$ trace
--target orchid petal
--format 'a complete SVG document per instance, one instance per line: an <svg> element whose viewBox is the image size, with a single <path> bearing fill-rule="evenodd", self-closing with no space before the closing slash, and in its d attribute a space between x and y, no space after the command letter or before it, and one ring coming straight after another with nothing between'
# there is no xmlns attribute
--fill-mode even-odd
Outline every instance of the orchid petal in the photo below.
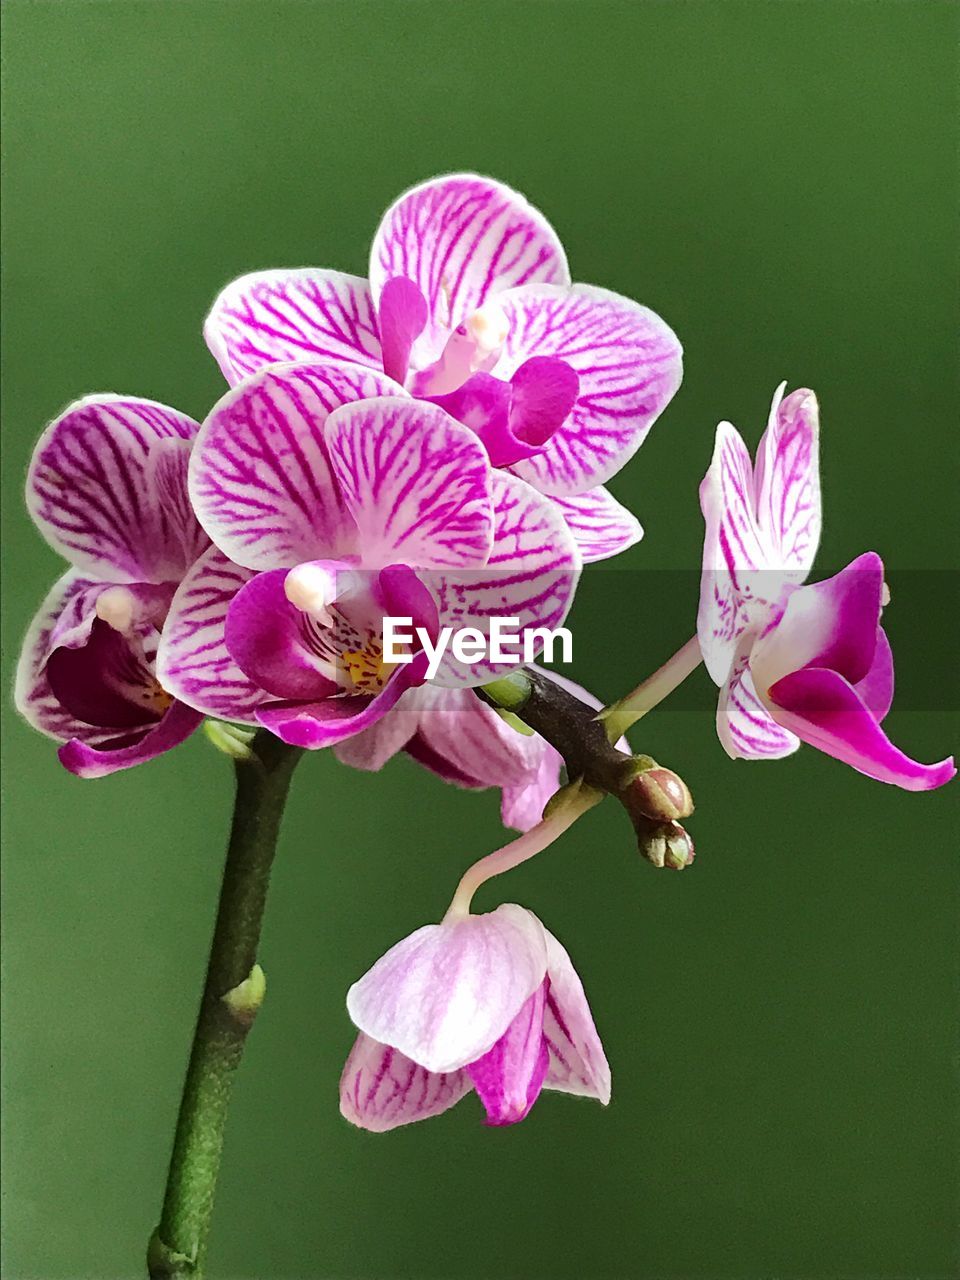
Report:
<svg viewBox="0 0 960 1280"><path fill-rule="evenodd" d="M326 698L340 690L329 663L319 658L314 640L313 620L290 602L284 590L287 570L279 569L258 574L241 587L229 606L225 622L225 645L240 668L254 684L268 692L273 698L307 700Z"/></svg>
<svg viewBox="0 0 960 1280"><path fill-rule="evenodd" d="M352 363L377 371L381 370L381 350L377 322L367 280L339 272L314 268L261 271L247 274L229 283L216 299L204 324L204 339L231 387L262 368L276 363L332 361Z"/></svg>
<svg viewBox="0 0 960 1280"><path fill-rule="evenodd" d="M486 453L474 434L437 407L407 398L385 397L344 406L331 415L324 429L331 465L358 530L363 564L377 568L399 560L417 568L472 567L486 563L491 543L490 469Z"/></svg>
<svg viewBox="0 0 960 1280"><path fill-rule="evenodd" d="M535 776L545 744L538 736L521 734L470 689L445 689L427 684L421 694L418 736L432 755L459 776L474 780L473 785L483 787L504 786Z"/></svg>
<svg viewBox="0 0 960 1280"><path fill-rule="evenodd" d="M198 429L194 420L165 405L132 397L101 395L78 400L46 428L35 448L27 478L26 500L31 515L47 542L74 565L102 580L117 582L176 582L208 543L187 501L186 474L191 442Z"/></svg>
<svg viewBox="0 0 960 1280"><path fill-rule="evenodd" d="M345 1065L340 1082L340 1109L343 1116L354 1125L372 1132L385 1132L400 1126L440 1114L455 1105L471 1088L470 1080L463 1070L446 1073L429 1072L396 1050L360 1032Z"/></svg>
<svg viewBox="0 0 960 1280"><path fill-rule="evenodd" d="M405 692L424 678L428 660L422 653L415 656L411 663L398 667L376 696L345 695L308 703L268 703L256 710L256 720L289 744L309 749L332 746L370 727L389 712Z"/></svg>
<svg viewBox="0 0 960 1280"><path fill-rule="evenodd" d="M538 284L512 290L497 297L509 327L503 351L492 371L499 377L508 377L532 356L555 356L570 366L579 378L579 394L573 409L537 455L515 463L514 472L544 492L556 496L579 493L606 481L630 460L681 383L682 350L674 332L652 311L614 293L582 284L566 287Z"/></svg>
<svg viewBox="0 0 960 1280"><path fill-rule="evenodd" d="M749 666L752 643L752 632L745 637L736 657L729 677L722 687L718 703L716 720L718 736L724 749L731 758L760 759L779 759L794 753L800 745L799 738L776 721L764 702L758 695Z"/></svg>
<svg viewBox="0 0 960 1280"><path fill-rule="evenodd" d="M521 633L533 628L557 629L571 606L580 572L580 555L558 508L518 478L496 471L491 479L494 514L494 546L484 570L424 574L438 601L441 626L474 627L488 637L491 617L517 618ZM460 663L449 649L442 659L434 681L448 687L481 685L509 668L484 659L475 663Z"/></svg>
<svg viewBox="0 0 960 1280"><path fill-rule="evenodd" d="M417 286L410 281L401 277L395 277L387 280L381 292L379 304L379 316L383 348L383 367L386 374L401 385L405 380L413 344L422 332L428 320L428 307L425 299Z"/></svg>
<svg viewBox="0 0 960 1280"><path fill-rule="evenodd" d="M86 643L72 647L58 646L51 652L46 665L46 673L53 695L78 720L117 732L144 729L159 721L169 702L154 678L150 659L138 637L125 635L99 619L94 619Z"/></svg>
<svg viewBox="0 0 960 1280"><path fill-rule="evenodd" d="M584 563L591 563L618 555L642 539L644 531L638 520L603 487L597 487L580 494L552 499L560 510L578 546Z"/></svg>
<svg viewBox="0 0 960 1280"><path fill-rule="evenodd" d="M893 745L850 683L837 671L806 668L784 676L768 692L769 704L778 721L804 741L873 778L912 791L930 790L943 785L956 775L952 757L928 766L914 761Z"/></svg>
<svg viewBox="0 0 960 1280"><path fill-rule="evenodd" d="M61 763L72 773L83 778L99 778L149 761L179 745L189 737L203 721L203 715L181 703L174 701L157 724L138 737L135 741L123 740L123 744L111 748L106 743L97 748L91 742L73 738L62 746L58 753Z"/></svg>
<svg viewBox="0 0 960 1280"><path fill-rule="evenodd" d="M548 961L543 928L533 915L517 905L506 904L487 914L460 918L422 928L392 947L348 992L347 1008L354 1025L371 1037L398 1050L431 1072L452 1072L480 1058L500 1039L524 1004L543 982Z"/></svg>
<svg viewBox="0 0 960 1280"><path fill-rule="evenodd" d="M525 832L541 821L547 804L560 787L562 770L564 766L563 757L550 743L536 735L533 740L540 743L542 747L539 765L532 778L502 785L501 810L501 819L504 826Z"/></svg>
<svg viewBox="0 0 960 1280"><path fill-rule="evenodd" d="M57 581L42 603L31 623L23 642L16 672L14 695L16 708L32 727L44 734L61 742L76 737L92 741L106 741L117 735L113 732L79 721L66 710L54 695L46 671L46 664L62 619L69 618L68 632L73 631L77 643L85 643L86 634L75 634L82 628L87 634L94 618L95 599L102 588L102 583L92 581L77 570L71 569ZM61 629L61 641L73 638Z"/></svg>
<svg viewBox="0 0 960 1280"><path fill-rule="evenodd" d="M465 1068L485 1108L489 1126L501 1126L516 1123L524 1119L539 1095L546 1075L549 1059L543 1033L546 981L538 986L491 1049Z"/></svg>
<svg viewBox="0 0 960 1280"><path fill-rule="evenodd" d="M548 981L546 1007L544 1012L543 1031L549 1053L549 1064L544 1087L552 1090L596 1098L604 1105L608 1104L611 1094L611 1072L580 979L565 949L549 930L544 929L548 955Z"/></svg>
<svg viewBox="0 0 960 1280"><path fill-rule="evenodd" d="M221 399L202 425L190 467L190 494L199 519L219 548L239 565L259 570L286 567L318 558L341 558L355 549L356 530L330 469L323 431L328 415L342 404L376 395L403 396L405 392L384 375L356 366L330 363L273 366L250 377Z"/></svg>
<svg viewBox="0 0 960 1280"><path fill-rule="evenodd" d="M883 721L891 708L894 691L894 672L892 650L888 639L882 627L877 627L876 647L872 664L866 675L852 684L856 693L878 723Z"/></svg>
<svg viewBox="0 0 960 1280"><path fill-rule="evenodd" d="M429 685L409 689L385 715L366 728L333 745L334 756L343 764L366 772L378 772L399 752L404 749L417 732L420 713L420 700L430 689Z"/></svg>
<svg viewBox="0 0 960 1280"><path fill-rule="evenodd" d="M369 276L374 297L378 304L387 281L400 276L416 284L426 299L430 314L425 330L413 345L411 364L420 370L440 356L449 332L477 311L489 298L510 287L537 282L568 284L569 275L562 245L547 220L518 193L493 180L470 174L454 174L427 181L405 192L385 213L372 243Z"/></svg>
<svg viewBox="0 0 960 1280"><path fill-rule="evenodd" d="M226 647L225 628L229 607L239 591L253 577L252 572L233 563L216 547L212 547L191 568L175 594L163 629L156 663L157 677L163 687L181 701L209 716L247 724L256 723L255 709L270 697L244 674Z"/></svg>
<svg viewBox="0 0 960 1280"><path fill-rule="evenodd" d="M764 571L771 558L757 523L752 462L742 438L729 422L718 425L712 461L700 488L700 501L706 527L697 629L700 646L709 673L716 684L723 685L730 671L738 641L748 627L764 619L770 607L767 601L778 598L782 585L778 574Z"/></svg>
<svg viewBox="0 0 960 1280"><path fill-rule="evenodd" d="M808 666L833 669L855 684L866 676L872 666L876 649L884 585L883 561L871 551L860 556L831 578L791 591L781 620L756 644L751 660L751 668L759 686L765 689L787 674Z"/></svg>
<svg viewBox="0 0 960 1280"><path fill-rule="evenodd" d="M758 525L766 542L776 553L772 566L781 571L783 581L802 583L811 569L819 542L822 521L819 467L819 408L814 393L802 388L781 399L786 384L782 384L775 395L767 428L758 447L755 482Z"/></svg>

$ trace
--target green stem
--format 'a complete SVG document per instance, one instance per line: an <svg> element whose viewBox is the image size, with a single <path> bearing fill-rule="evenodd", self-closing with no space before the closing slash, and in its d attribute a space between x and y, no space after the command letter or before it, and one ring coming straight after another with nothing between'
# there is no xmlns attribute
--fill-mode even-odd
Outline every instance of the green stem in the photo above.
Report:
<svg viewBox="0 0 960 1280"><path fill-rule="evenodd" d="M261 729L248 749L235 756L236 798L208 970L181 1101L160 1223L150 1242L147 1262L151 1280L201 1280L233 1076L242 1055L245 1041L263 997L264 979L256 960L270 872L291 777L301 752Z"/></svg>

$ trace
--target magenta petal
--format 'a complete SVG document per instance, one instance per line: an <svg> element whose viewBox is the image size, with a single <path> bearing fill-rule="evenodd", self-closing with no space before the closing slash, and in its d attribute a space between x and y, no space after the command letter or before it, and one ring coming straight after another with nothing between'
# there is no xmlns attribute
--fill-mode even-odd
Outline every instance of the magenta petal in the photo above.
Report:
<svg viewBox="0 0 960 1280"><path fill-rule="evenodd" d="M892 704L895 683L892 650L888 639L882 627L878 627L877 632L875 653L871 667L865 676L854 684L855 691L878 723L883 721L889 711Z"/></svg>
<svg viewBox="0 0 960 1280"><path fill-rule="evenodd" d="M523 1120L538 1097L547 1071L549 1056L543 1033L544 1008L547 985L545 980L526 1001L497 1042L480 1058L465 1067L486 1111L487 1123L492 1126L504 1126Z"/></svg>
<svg viewBox="0 0 960 1280"><path fill-rule="evenodd" d="M397 668L381 691L374 696L346 695L309 703L269 703L257 709L256 719L288 744L314 750L331 746L368 728L384 716L410 687L423 680L427 665L426 655L417 654L410 663Z"/></svg>
<svg viewBox="0 0 960 1280"><path fill-rule="evenodd" d="M411 281L402 277L393 277L385 282L378 301L384 372L398 383L403 385L407 372L412 346L423 331L428 319L427 303L419 288Z"/></svg>
<svg viewBox="0 0 960 1280"><path fill-rule="evenodd" d="M956 773L952 757L932 765L924 765L909 758L892 744L848 681L835 671L807 668L785 676L770 688L769 693L778 721L806 742L873 778L914 791L934 789L947 783Z"/></svg>
<svg viewBox="0 0 960 1280"><path fill-rule="evenodd" d="M340 1111L346 1120L363 1129L373 1132L383 1132L440 1114L456 1104L472 1087L464 1070L442 1073L428 1071L394 1049L360 1033L345 1064L340 1083Z"/></svg>
<svg viewBox="0 0 960 1280"><path fill-rule="evenodd" d="M106 744L98 747L75 738L64 744L58 752L61 763L72 773L83 778L97 778L147 762L177 746L188 738L202 722L203 715L179 702L173 702L157 725L138 737L136 741L111 749Z"/></svg>
<svg viewBox="0 0 960 1280"><path fill-rule="evenodd" d="M340 272L313 268L258 271L233 280L218 296L204 325L204 338L230 386L271 364L325 360L353 363L375 370L381 369L381 350L374 310L367 280Z"/></svg>
<svg viewBox="0 0 960 1280"><path fill-rule="evenodd" d="M121 731L148 727L160 720L162 713L156 709L157 685L141 645L98 619L93 622L86 644L73 647L57 647L47 660L47 677L55 698L77 719L96 726Z"/></svg>
<svg viewBox="0 0 960 1280"><path fill-rule="evenodd" d="M259 574L242 587L229 606L225 624L225 641L227 649L241 670L255 684L276 698L309 701L326 698L338 691L339 686L330 674L330 662L321 660L316 650L314 621L293 605L286 596L284 586L289 571L278 569Z"/></svg>
<svg viewBox="0 0 960 1280"><path fill-rule="evenodd" d="M493 466L503 466L538 451L536 446L519 441L509 425L511 390L508 383L487 373L480 372L475 374L454 391L444 395L430 396L429 400L466 426L481 440Z"/></svg>
<svg viewBox="0 0 960 1280"><path fill-rule="evenodd" d="M44 431L33 453L25 493L30 514L47 541L67 560L101 580L119 582L176 582L208 544L187 499L187 464L198 425L188 416L161 404L132 397L103 395L89 397L71 406Z"/></svg>
<svg viewBox="0 0 960 1280"><path fill-rule="evenodd" d="M563 424L574 407L579 395L579 377L573 368L564 360L548 356L535 356L523 362L510 379L511 392L510 425L514 435L520 440L530 445L539 447L545 444Z"/></svg>
<svg viewBox="0 0 960 1280"><path fill-rule="evenodd" d="M380 571L377 581L378 594L382 601L385 617L411 617L413 628L421 628L436 642L439 627L437 604L433 596L414 571L405 564L387 565Z"/></svg>
<svg viewBox="0 0 960 1280"><path fill-rule="evenodd" d="M415 283L425 298L430 312L426 329L416 342L412 354L413 367L420 370L440 356L449 333L480 308L487 299L505 289L537 281L564 284L570 281L565 256L556 234L541 213L528 204L522 195L491 179L471 174L453 174L427 181L404 193L384 214L371 247L369 276L374 296L378 302L389 279L403 277Z"/></svg>

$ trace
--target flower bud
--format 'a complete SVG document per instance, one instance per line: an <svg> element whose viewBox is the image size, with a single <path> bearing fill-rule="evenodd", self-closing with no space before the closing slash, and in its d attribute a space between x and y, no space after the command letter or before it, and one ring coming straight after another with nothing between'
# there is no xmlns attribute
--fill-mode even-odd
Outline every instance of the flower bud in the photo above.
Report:
<svg viewBox="0 0 960 1280"><path fill-rule="evenodd" d="M695 810L691 794L683 780L674 771L657 765L638 773L631 783L624 798L624 802L632 813L638 813L655 822L667 823L688 817Z"/></svg>
<svg viewBox="0 0 960 1280"><path fill-rule="evenodd" d="M640 820L636 822L638 840L638 847L641 854L656 867L680 870L691 864L695 858L694 842L685 829L677 822L658 823Z"/></svg>

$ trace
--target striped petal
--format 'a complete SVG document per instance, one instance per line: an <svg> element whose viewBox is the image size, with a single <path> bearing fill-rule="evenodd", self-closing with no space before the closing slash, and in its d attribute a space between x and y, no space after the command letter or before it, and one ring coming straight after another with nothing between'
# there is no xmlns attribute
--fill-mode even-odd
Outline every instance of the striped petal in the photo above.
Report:
<svg viewBox="0 0 960 1280"><path fill-rule="evenodd" d="M232 563L217 547L209 549L190 570L173 598L163 631L157 658L157 676L162 686L176 698L209 716L241 723L256 724L255 710L270 698L244 674L225 645L225 627L228 610L234 598L253 575L251 571Z"/></svg>
<svg viewBox="0 0 960 1280"><path fill-rule="evenodd" d="M717 708L717 731L722 745L731 758L758 759L780 759L795 752L800 744L800 739L774 719L764 702L758 695L749 667L749 652L752 645L752 632L746 636L735 659L729 678L722 686Z"/></svg>
<svg viewBox="0 0 960 1280"><path fill-rule="evenodd" d="M483 1056L500 1038L546 975L547 953L543 927L529 911L509 903L490 913L463 917L419 929L387 952L347 993L347 1009L354 1024L370 1037L399 1051L431 1072L453 1072Z"/></svg>
<svg viewBox="0 0 960 1280"><path fill-rule="evenodd" d="M579 494L552 499L560 510L578 546L583 562L588 563L610 558L619 554L642 539L644 531L638 520L603 487L598 487Z"/></svg>
<svg viewBox="0 0 960 1280"><path fill-rule="evenodd" d="M34 451L27 479L26 499L29 512L48 543L75 566L105 581L158 583L177 580L208 543L194 517L187 497L186 474L191 445L198 424L176 410L149 400L104 394L77 401L45 429Z"/></svg>
<svg viewBox="0 0 960 1280"><path fill-rule="evenodd" d="M606 481L629 461L681 383L683 351L675 334L655 313L620 295L587 285L560 286L539 284L512 290L496 298L509 328L503 351L492 371L499 377L507 377L532 356L554 356L566 362L579 377L579 395L571 413L536 456L515 463L513 470L545 493L557 496L580 493Z"/></svg>
<svg viewBox="0 0 960 1280"><path fill-rule="evenodd" d="M345 1119L363 1129L373 1132L383 1132L443 1113L457 1103L473 1087L464 1070L442 1073L429 1072L396 1050L360 1033L346 1062L340 1083L340 1110Z"/></svg>
<svg viewBox="0 0 960 1280"><path fill-rule="evenodd" d="M330 363L274 366L253 376L223 397L201 427L190 469L190 495L201 522L220 549L237 563L256 570L285 567L317 558L337 558L354 550L356 530L331 473L322 429L331 411L352 401L378 395L403 396L405 392L383 375L351 365Z"/></svg>
<svg viewBox="0 0 960 1280"><path fill-rule="evenodd" d="M488 298L509 288L536 282L566 285L569 275L562 245L547 220L518 193L491 179L469 174L454 174L428 181L404 193L386 212L372 244L369 275L373 294L378 303L387 280L401 276L417 286L427 301L429 316L425 329L412 346L411 365L420 370L440 356L450 332L480 308Z"/></svg>
<svg viewBox="0 0 960 1280"><path fill-rule="evenodd" d="M783 584L778 574L767 569L773 559L757 521L753 468L748 450L737 430L726 421L717 427L713 458L700 488L700 501L705 523L705 532L697 632L706 667L715 683L721 686L729 675L739 639L749 627L761 624L769 611L769 600L777 600Z"/></svg>
<svg viewBox="0 0 960 1280"><path fill-rule="evenodd" d="M503 1126L520 1122L525 1118L541 1091L549 1062L549 1056L543 1033L546 979L527 1000L497 1042L484 1054L465 1068L486 1111L486 1124L493 1126Z"/></svg>
<svg viewBox="0 0 960 1280"><path fill-rule="evenodd" d="M802 583L811 569L819 541L822 521L819 464L819 408L814 393L805 389L797 390L783 400L784 382L775 394L767 428L758 448L755 484L759 530L775 555L771 566L782 571L783 581Z"/></svg>
<svg viewBox="0 0 960 1280"><path fill-rule="evenodd" d="M423 574L438 600L441 626L471 627L488 637L491 617L517 618L520 631L536 628L556 629L563 621L573 601L580 570L580 556L558 508L529 485L500 471L491 477L494 512L494 543L488 562L482 570ZM480 685L513 668L485 660L472 664L460 663L448 649L440 665L434 682L447 687Z"/></svg>
<svg viewBox="0 0 960 1280"><path fill-rule="evenodd" d="M485 564L490 550L492 526L490 495L491 472L487 455L475 434L437 407L407 398L384 396L378 399L344 406L331 415L324 430L332 468L357 529L361 561L367 568L402 562L418 568L465 568Z"/></svg>
<svg viewBox="0 0 960 1280"><path fill-rule="evenodd" d="M607 1106L611 1095L611 1072L580 979L565 949L549 930L544 929L548 956L548 987L543 1023L543 1033L549 1054L549 1064L544 1084L546 1089L595 1098Z"/></svg>
<svg viewBox="0 0 960 1280"><path fill-rule="evenodd" d="M274 363L332 361L354 363L379 372L382 367L380 341L376 316L366 279L316 267L255 272L234 280L218 295L205 322L204 338L230 386Z"/></svg>

